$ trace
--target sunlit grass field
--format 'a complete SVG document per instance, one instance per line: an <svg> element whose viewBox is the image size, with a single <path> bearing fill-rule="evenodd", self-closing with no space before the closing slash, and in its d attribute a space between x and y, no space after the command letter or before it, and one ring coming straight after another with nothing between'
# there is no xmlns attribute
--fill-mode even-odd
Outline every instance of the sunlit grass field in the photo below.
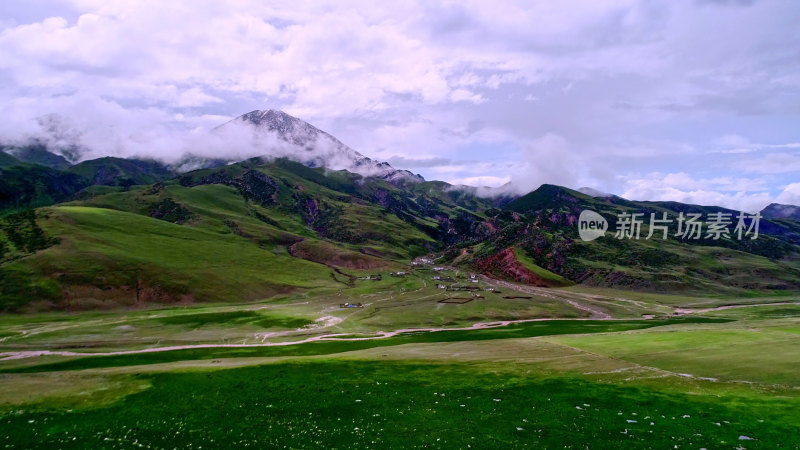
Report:
<svg viewBox="0 0 800 450"><path fill-rule="evenodd" d="M750 448L791 448L798 444L796 415L778 416L773 408L787 403L797 410L794 400L777 400L769 407L763 404L742 405L749 399L683 394L587 381L572 375L552 376L510 373L492 365L435 364L322 360L311 362L289 362L226 370L197 370L146 375L149 387L104 407L59 411L56 400L43 410L9 413L0 418L0 442L13 447L41 446L69 448L126 448L140 445L161 448L255 447L402 448L477 448L519 446L617 448L624 445L635 448L735 448L741 444Z"/></svg>
<svg viewBox="0 0 800 450"><path fill-rule="evenodd" d="M501 295L460 305L437 303L445 294L428 285L425 272L407 277L358 282L350 291L294 295L253 303L153 308L125 311L0 316L0 352L67 350L79 355L49 355L0 360L0 442L4 447L113 448L327 447L334 448L495 448L500 447L585 448L797 448L800 442L800 379L796 370L800 340L800 306L791 304L725 309L690 316L593 320L574 312L574 319L548 320L548 303L568 313L570 305L553 298L532 296L505 303ZM580 290L609 312L626 311L610 301L624 291ZM495 327L471 327L480 313L509 318L541 319ZM639 297L633 300L643 312L659 312L671 302ZM392 320L418 330L382 337L378 332L405 328L390 327ZM342 298L363 300L364 308L340 309ZM189 345L177 350L150 352L135 351L172 345ZM730 298L703 301L704 306L736 303ZM441 327L459 330L425 331L425 327ZM481 305L479 310L465 312L470 304ZM90 355L110 351L123 353L104 356ZM786 301L780 296L765 301ZM326 340L305 342L317 336Z"/></svg>

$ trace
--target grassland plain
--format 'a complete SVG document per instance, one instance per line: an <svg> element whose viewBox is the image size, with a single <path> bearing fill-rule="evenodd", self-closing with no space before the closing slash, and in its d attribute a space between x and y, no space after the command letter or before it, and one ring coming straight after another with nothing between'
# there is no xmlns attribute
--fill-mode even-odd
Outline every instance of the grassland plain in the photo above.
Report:
<svg viewBox="0 0 800 450"><path fill-rule="evenodd" d="M659 297L626 298L621 291L584 292L537 288L527 293L528 287L486 279L472 285L481 289L480 296L463 304L440 303L449 298L466 296L471 299L471 294L447 291L434 286L430 271L414 271L404 278L393 277L386 271L369 271L371 275L382 275L380 280L355 280L354 284L320 288L301 294L278 296L265 301L234 304L226 303L209 303L201 305L164 305L123 311L87 311L79 313L42 313L35 315L7 315L0 317L0 351L19 351L43 349L89 351L110 351L162 346L235 343L248 344L279 340L296 341L328 334L372 334L406 328L469 327L478 322L563 318L591 318L590 309L616 318L639 319L644 315L661 316L675 311ZM457 269L441 272L448 276L464 277ZM340 308L343 303L361 303L361 308ZM718 304L730 301L718 299L710 302ZM784 302L787 297L775 297Z"/></svg>
<svg viewBox="0 0 800 450"><path fill-rule="evenodd" d="M800 381L796 369L800 339L800 305L786 304L722 309L672 318L592 320L582 317L514 323L504 326L430 332L424 327L443 323L452 328L470 320L451 312L432 320L422 304L440 311L469 305L438 304L422 278L385 278L375 284L358 280L354 292L289 295L266 303L226 304L113 312L54 313L0 317L2 353L39 348L87 353L0 360L0 441L5 447L118 448L137 446L156 448L290 447L373 448L533 447L540 448L796 448L800 445ZM409 301L420 330L381 337L372 321L377 308L406 308ZM173 342L190 342L179 337L187 333L216 344L171 351L138 352ZM686 299L639 296L634 300L658 309L670 304L685 306ZM583 290L574 299L596 298L599 306L624 292ZM340 309L334 302L363 295L374 300L362 308ZM161 335L164 340L129 341L114 334L133 330L151 338ZM326 328L317 321L321 314L342 320ZM705 306L735 303L735 299L719 299L697 302ZM239 341L224 336L250 336L243 346L224 346ZM295 341L328 334L331 340L301 343ZM561 302L557 295L524 300ZM104 356L90 355L110 350L131 352ZM265 331L275 333L264 341L254 337ZM786 295L761 300L785 303Z"/></svg>
<svg viewBox="0 0 800 450"><path fill-rule="evenodd" d="M3 263L6 286L30 286L38 301L10 291L5 305L36 313L0 315L0 444L12 448L43 447L81 448L290 447L376 448L380 447L709 448L797 448L800 444L800 380L796 368L800 338L800 298L791 287L795 259L771 259L733 249L649 243L634 247L633 261L616 258L626 250L614 240L605 252L573 255L600 277L612 259L614 272L628 280L679 280L683 295L573 285L565 288L536 287L472 273L470 262L513 247L511 259L552 286L570 286L570 270L554 273L539 253L515 240L522 224L488 204L471 205L435 183L423 183L404 193L382 182L354 183L353 173L319 171L279 162L268 166L231 165L148 186L92 189L69 204L38 209L38 223L52 242ZM449 245L437 262L443 269L410 267L409 259L428 253L438 239ZM662 250L703 270L693 272L678 264L638 265ZM499 225L508 226L490 242L483 238ZM555 238L555 227L540 238ZM453 253L452 268L444 256Z"/></svg>
<svg viewBox="0 0 800 450"><path fill-rule="evenodd" d="M617 213L670 214L727 212L722 208L667 202L635 202L616 197L595 197L549 184L523 196L478 197L475 190L432 181L370 177L277 159L253 159L179 174L154 162L105 158L73 165L41 148L28 148L27 165L0 151L0 312L0 328L0 445L10 448L229 448L233 447L430 448L800 448L800 282L800 221L763 219L760 239L678 240L671 225L668 239L619 240L606 235L590 243L579 240L575 223L584 208L604 214L613 230ZM412 266L410 260L423 256L434 263Z"/></svg>
<svg viewBox="0 0 800 450"><path fill-rule="evenodd" d="M270 446L352 448L427 447L431 448L520 446L577 447L587 442L600 448L631 447L645 448L686 447L691 448L737 446L742 443L764 448L796 445L797 423L776 418L763 408L729 404L716 398L644 390L639 388L589 382L574 376L526 376L457 364L430 364L324 360L311 362L288 362L225 370L173 372L147 375L150 387L105 407L77 409L70 412L32 411L0 418L6 445L122 448L139 445L162 448L187 447Z"/></svg>

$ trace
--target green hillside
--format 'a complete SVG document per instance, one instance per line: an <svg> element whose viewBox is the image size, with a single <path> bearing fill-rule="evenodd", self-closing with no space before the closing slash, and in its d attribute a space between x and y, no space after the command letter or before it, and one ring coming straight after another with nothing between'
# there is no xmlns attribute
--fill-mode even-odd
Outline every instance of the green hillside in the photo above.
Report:
<svg viewBox="0 0 800 450"><path fill-rule="evenodd" d="M1 268L3 309L14 309L30 302L46 307L71 308L110 307L141 302L245 301L300 290L341 287L352 271L398 266L437 247L437 224L432 215L460 215L461 207L447 201L447 195L437 191L439 198L410 194L380 180L367 180L348 172L327 172L284 160L266 164L252 162L194 172L165 183L126 189L96 186L81 192L80 198L61 206L39 209L35 225L52 240L46 249L16 248L12 244Z"/></svg>
<svg viewBox="0 0 800 450"><path fill-rule="evenodd" d="M105 157L82 162L70 167L67 171L81 176L91 185L115 185L122 186L151 184L172 178L176 175L161 163L149 160L127 159L111 157Z"/></svg>
<svg viewBox="0 0 800 450"><path fill-rule="evenodd" d="M0 168L8 167L20 164L20 161L7 153L0 150Z"/></svg>
<svg viewBox="0 0 800 450"><path fill-rule="evenodd" d="M0 215L12 210L24 208L44 206L67 200L73 195L88 185L85 180L75 174L61 171L41 165L31 164L22 164L0 168Z"/></svg>
<svg viewBox="0 0 800 450"><path fill-rule="evenodd" d="M664 202L633 202L618 198L597 199L563 187L546 185L499 208L494 201L440 182L393 183L348 172L312 168L284 159L265 161L254 159L218 168L197 170L168 180L168 170L156 163L102 158L61 171L32 164L1 169L0 198L7 214L0 227L0 296L4 310L24 308L88 308L149 303L249 301L295 291L350 288L360 273L372 270L399 270L416 257L433 254L437 261L494 277L538 286L559 287L575 284L652 291L749 295L798 289L800 224L791 220L762 220L760 239L682 240L674 237L674 223L668 239L618 240L610 233L590 243L579 239L576 219L584 208L603 213L613 230L619 212L650 214L729 211L719 208ZM39 208L36 213L14 214L26 205L43 206L59 202L60 206ZM13 231L24 223L25 233Z"/></svg>
<svg viewBox="0 0 800 450"><path fill-rule="evenodd" d="M25 163L41 165L47 167L58 170L62 170L68 168L71 164L67 159L60 155L49 151L46 145L39 143L33 143L28 145L18 146L0 146L0 150L4 152L12 155L18 160Z"/></svg>
<svg viewBox="0 0 800 450"><path fill-rule="evenodd" d="M175 174L159 162L108 157L85 161L72 166L62 157L37 147L31 148L27 147L23 150L16 149L25 159L18 159L6 153L0 152L0 214L25 208L47 206L72 199L89 198L105 191L101 186L116 186L127 188L133 185L147 185L172 178Z"/></svg>
<svg viewBox="0 0 800 450"><path fill-rule="evenodd" d="M526 273L524 269L528 258L537 266L573 282L597 286L620 287L642 290L678 292L746 293L750 291L799 289L800 283L797 273L800 268L800 223L788 220L778 221L761 220L759 238L738 240L735 236L714 240L703 235L700 240L676 238L678 214L683 213L700 213L704 218L713 212L731 213L735 219L737 212L721 208L666 202L633 202L618 198L594 198L569 189L551 185L544 185L538 189L509 203L504 210L491 210L488 225L494 232L488 237L479 233L465 236L459 243L441 252L443 259L503 274L512 279L551 285L547 278ZM581 211L586 209L597 211L609 222L609 231L606 236L590 242L583 242L578 235L577 221ZM613 236L620 213L641 213L644 221L639 239L618 239ZM649 220L651 212L660 218L664 212L673 220L669 227L668 239L662 240L659 233L653 239L645 239L649 232ZM509 215L510 210L518 215Z"/></svg>
<svg viewBox="0 0 800 450"><path fill-rule="evenodd" d="M20 303L30 293L38 294L39 300L61 303L68 308L130 305L140 302L240 301L268 297L297 290L334 286L326 267L273 252L231 232L225 233L201 227L182 226L136 214L104 208L62 206L42 210L40 224L47 234L61 239L60 243L19 260L3 265L4 305ZM16 285L18 292L14 295L11 285Z"/></svg>

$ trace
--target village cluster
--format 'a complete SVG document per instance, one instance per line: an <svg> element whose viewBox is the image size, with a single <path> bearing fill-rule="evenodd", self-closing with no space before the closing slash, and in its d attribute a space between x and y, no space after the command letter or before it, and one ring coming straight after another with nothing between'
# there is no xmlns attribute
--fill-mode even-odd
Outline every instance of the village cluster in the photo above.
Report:
<svg viewBox="0 0 800 450"><path fill-rule="evenodd" d="M412 268L424 272L432 272L430 279L436 283L436 288L448 293L447 297L439 300L439 303L449 303L462 304L474 300L485 299L484 293L500 294L500 290L490 286L482 286L478 275L473 273L465 273L453 267L437 266L431 258L420 257L413 260L411 264ZM355 279L366 281L380 281L384 278L380 273L363 275ZM365 306L361 303L347 302L339 305L340 308L361 308ZM406 271L389 272L390 277L403 278L411 274Z"/></svg>
<svg viewBox="0 0 800 450"><path fill-rule="evenodd" d="M441 301L443 303L465 303L456 300L464 300L481 299L485 298L482 292L501 293L495 288L490 286L482 287L478 275L473 273L463 274L458 270L453 268L433 265L433 261L427 258L416 258L411 265L424 270L432 270L431 280L436 282L436 287L447 292L458 292L469 293L470 297L450 297Z"/></svg>

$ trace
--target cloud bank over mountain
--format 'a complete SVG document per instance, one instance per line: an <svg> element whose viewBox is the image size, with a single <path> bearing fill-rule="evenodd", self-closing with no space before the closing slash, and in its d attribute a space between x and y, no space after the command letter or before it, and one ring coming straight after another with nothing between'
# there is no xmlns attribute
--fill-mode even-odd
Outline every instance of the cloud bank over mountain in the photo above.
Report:
<svg viewBox="0 0 800 450"><path fill-rule="evenodd" d="M281 109L318 126L368 157L422 173L426 178L497 187L509 183L518 193L545 183L589 187L637 199L676 200L755 210L774 200L793 201L800 172L800 101L800 37L796 32L800 6L791 0L660 2L626 0L547 2L416 2L392 5L345 1L323 6L315 2L127 2L78 0L47 3L12 1L0 5L0 107L0 139L7 142L41 135L61 144L78 141L88 150L87 157L140 155L169 159L189 148L220 157L245 156L247 148L208 142L206 131L249 110Z"/></svg>

